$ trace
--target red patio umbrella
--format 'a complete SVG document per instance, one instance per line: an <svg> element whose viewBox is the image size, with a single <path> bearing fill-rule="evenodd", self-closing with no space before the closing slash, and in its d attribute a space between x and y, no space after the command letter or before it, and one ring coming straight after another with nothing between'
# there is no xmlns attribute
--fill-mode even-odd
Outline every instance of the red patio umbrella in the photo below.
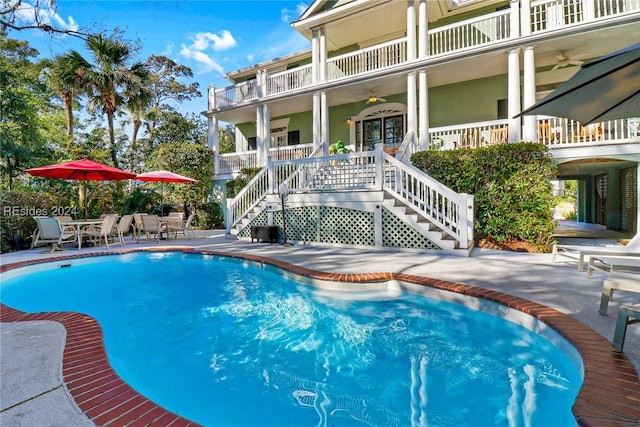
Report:
<svg viewBox="0 0 640 427"><path fill-rule="evenodd" d="M91 180L99 181L100 180L117 180L134 179L136 174L85 158L80 160L69 162L25 169L26 172L34 176L49 178L79 180L84 181L83 184L85 189L84 214L85 220L87 219L86 188L86 181Z"/></svg>
<svg viewBox="0 0 640 427"><path fill-rule="evenodd" d="M199 182L198 180L165 170L159 170L138 174L136 179L141 181L154 182L161 182L161 207L160 214L163 215L163 190L164 182L185 183L195 183Z"/></svg>

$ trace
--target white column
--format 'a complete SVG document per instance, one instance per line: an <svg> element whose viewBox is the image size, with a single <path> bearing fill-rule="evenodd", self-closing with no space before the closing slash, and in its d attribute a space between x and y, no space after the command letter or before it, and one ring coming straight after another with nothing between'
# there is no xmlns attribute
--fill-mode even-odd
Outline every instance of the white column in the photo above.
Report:
<svg viewBox="0 0 640 427"><path fill-rule="evenodd" d="M406 32L407 34L407 60L411 61L416 58L416 26L414 0L407 0Z"/></svg>
<svg viewBox="0 0 640 427"><path fill-rule="evenodd" d="M527 36L531 34L531 11L530 0L521 0L520 5L520 36Z"/></svg>
<svg viewBox="0 0 640 427"><path fill-rule="evenodd" d="M520 30L520 0L510 0L510 36L515 39L521 35Z"/></svg>
<svg viewBox="0 0 640 427"><path fill-rule="evenodd" d="M264 104L262 108L263 118L263 125L264 127L263 132L264 138L263 151L264 149L263 158L265 159L265 163L262 166L266 165L266 161L269 157L269 151L271 139L270 134L270 114L268 105Z"/></svg>
<svg viewBox="0 0 640 427"><path fill-rule="evenodd" d="M313 145L315 151L320 145L322 140L321 129L321 115L320 100L320 96L318 92L314 92L312 96L313 106L312 118L313 122Z"/></svg>
<svg viewBox="0 0 640 427"><path fill-rule="evenodd" d="M312 83L317 83L319 74L318 72L319 68L319 57L318 52L319 50L318 31L317 29L313 29L312 32Z"/></svg>
<svg viewBox="0 0 640 427"><path fill-rule="evenodd" d="M508 142L517 142L521 140L521 121L519 117L513 117L521 112L520 103L520 71L519 48L508 50L508 125Z"/></svg>
<svg viewBox="0 0 640 427"><path fill-rule="evenodd" d="M419 95L418 104L418 142L421 150L427 150L429 143L429 118L428 95L428 78L426 70L420 70L418 73L418 91ZM429 52L427 8L427 0L419 0L418 9L418 57L423 58L428 56Z"/></svg>
<svg viewBox="0 0 640 427"><path fill-rule="evenodd" d="M217 116L213 115L208 115L208 128L207 145L213 152L213 170L215 176L219 170L219 126Z"/></svg>
<svg viewBox="0 0 640 427"><path fill-rule="evenodd" d="M321 115L320 113L321 121L321 141L324 142L323 149L323 154L324 156L328 155L328 146L332 143L329 140L329 122L328 113L329 109L328 104L327 95L325 91L320 93L320 103Z"/></svg>
<svg viewBox="0 0 640 427"><path fill-rule="evenodd" d="M536 100L535 59L534 46L528 46L524 48L523 92L523 110L534 104ZM537 142L537 116L533 115L526 115L522 117L523 125L523 140L529 142Z"/></svg>
<svg viewBox="0 0 640 427"><path fill-rule="evenodd" d="M319 82L327 82L327 48L326 43L325 28L321 27L319 31L319 37L320 35L319 44Z"/></svg>
<svg viewBox="0 0 640 427"><path fill-rule="evenodd" d="M407 73L407 132L413 131L415 136L416 130L416 109L417 105L416 98L416 75L415 71Z"/></svg>
<svg viewBox="0 0 640 427"><path fill-rule="evenodd" d="M211 114L207 116L208 122L207 145L209 148L213 150L213 169L215 175L219 169L219 126L217 116ZM211 111L216 108L215 87L216 86L212 85L208 88L208 110Z"/></svg>
<svg viewBox="0 0 640 427"><path fill-rule="evenodd" d="M428 30L427 7L427 0L419 0L418 11L418 57L423 58L427 56L429 52L428 51L429 44L428 41Z"/></svg>
<svg viewBox="0 0 640 427"><path fill-rule="evenodd" d="M259 167L263 167L266 163L266 159L264 156L264 131L263 120L264 116L262 111L263 107L261 104L256 107L256 147L257 163Z"/></svg>
<svg viewBox="0 0 640 427"><path fill-rule="evenodd" d="M418 75L419 85L418 94L419 92L418 123L418 139L420 150L424 150L428 149L429 143L429 118L428 95L428 83L426 70L420 70Z"/></svg>

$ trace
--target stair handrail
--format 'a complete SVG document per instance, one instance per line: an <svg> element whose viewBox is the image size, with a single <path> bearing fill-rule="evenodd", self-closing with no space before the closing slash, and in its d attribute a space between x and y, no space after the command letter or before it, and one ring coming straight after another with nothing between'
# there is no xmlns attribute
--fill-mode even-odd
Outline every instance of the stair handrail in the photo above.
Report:
<svg viewBox="0 0 640 427"><path fill-rule="evenodd" d="M232 199L227 199L226 229L227 233L246 215L266 197L270 190L268 176L269 166L265 166L260 170L238 194Z"/></svg>
<svg viewBox="0 0 640 427"><path fill-rule="evenodd" d="M411 155L416 152L415 135L415 131L408 131L401 143L401 144L396 153L396 158L405 163L409 163Z"/></svg>
<svg viewBox="0 0 640 427"><path fill-rule="evenodd" d="M233 199L227 199L227 205L226 228L227 234L234 227L270 193L274 193L278 186L274 173L273 161L269 156L267 166L261 169ZM300 174L300 167L280 182L286 184ZM308 157L315 157L324 150L324 140L319 146L314 149Z"/></svg>
<svg viewBox="0 0 640 427"><path fill-rule="evenodd" d="M409 206L418 213L436 225L445 233L457 240L460 248L467 249L473 247L474 196L462 193L457 193L414 166L404 163L383 151L383 189Z"/></svg>

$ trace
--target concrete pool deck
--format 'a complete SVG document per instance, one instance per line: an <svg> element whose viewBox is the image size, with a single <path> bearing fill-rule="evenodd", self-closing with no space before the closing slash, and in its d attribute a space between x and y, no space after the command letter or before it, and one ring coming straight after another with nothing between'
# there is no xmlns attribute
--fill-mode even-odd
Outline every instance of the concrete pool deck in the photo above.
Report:
<svg viewBox="0 0 640 427"><path fill-rule="evenodd" d="M619 292L609 306L608 317L597 314L604 274L598 272L589 280L584 272L578 272L572 262L551 263L551 255L475 249L469 259L431 252L375 250L295 245L290 246L240 241L219 231L198 231L196 239L181 239L148 244L144 240L138 245L127 239L124 250L138 250L142 248L184 247L199 251L219 251L253 257L266 257L321 272L357 275L368 273L389 273L406 277L424 277L461 283L526 299L557 310L591 328L610 343L613 337L617 308L620 303L636 302L637 295ZM55 316L50 317L56 321L0 322L0 426L60 425L65 426L90 426L96 424L85 415L69 390L68 382L63 379L62 364L66 332ZM0 255L1 266L69 256L84 256L90 253L103 253L107 250L103 247L44 254L42 248ZM628 425L639 425L640 389L637 382L624 394L629 399L620 410ZM635 378L640 370L640 326L632 325L628 329L624 352L635 369ZM615 407L622 404L605 384L602 388L602 397L592 402L582 402L582 407L594 406L594 411L601 411L600 405ZM613 244L619 236L591 240L576 235L571 238L563 238L561 242L600 245ZM121 250L120 246L112 246L110 253ZM164 422L156 425L169 425L168 418L163 418ZM614 425L602 419L603 423L594 425ZM4 308L1 319L10 311ZM189 425L176 420L175 425ZM154 409L146 408L148 414Z"/></svg>

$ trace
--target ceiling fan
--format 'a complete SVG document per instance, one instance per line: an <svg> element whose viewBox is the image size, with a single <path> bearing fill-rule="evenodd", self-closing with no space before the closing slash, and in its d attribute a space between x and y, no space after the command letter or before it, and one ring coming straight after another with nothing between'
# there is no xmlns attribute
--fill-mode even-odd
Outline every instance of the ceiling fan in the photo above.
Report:
<svg viewBox="0 0 640 427"><path fill-rule="evenodd" d="M565 67L569 65L581 66L584 62L582 59L586 58L590 55L586 52L584 52L573 55L569 55L565 52L560 53L562 54L556 56L556 60L557 62L552 69L552 71Z"/></svg>
<svg viewBox="0 0 640 427"><path fill-rule="evenodd" d="M372 104L378 102L386 102L386 99L381 97L378 97L372 93L371 93L365 103L368 104Z"/></svg>

